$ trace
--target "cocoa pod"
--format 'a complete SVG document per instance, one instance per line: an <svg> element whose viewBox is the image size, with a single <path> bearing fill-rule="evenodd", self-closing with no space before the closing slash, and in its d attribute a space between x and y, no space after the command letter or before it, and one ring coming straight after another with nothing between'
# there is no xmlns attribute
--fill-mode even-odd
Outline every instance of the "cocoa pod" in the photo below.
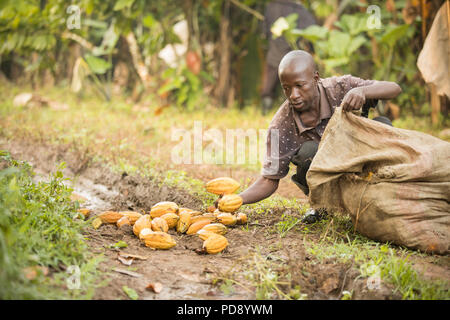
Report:
<svg viewBox="0 0 450 320"><path fill-rule="evenodd" d="M239 214L238 212L236 216L237 220L238 225L239 224L243 224L247 223L248 219L247 221L247 215L244 213L239 212Z"/></svg>
<svg viewBox="0 0 450 320"><path fill-rule="evenodd" d="M240 185L237 181L231 178L227 177L221 177L212 180L206 183L206 190L211 193L219 195L231 194L235 192L235 191L239 189Z"/></svg>
<svg viewBox="0 0 450 320"><path fill-rule="evenodd" d="M123 216L123 217L119 219L116 223L117 227L119 228L123 226L124 225L131 225L131 224L128 217L127 216Z"/></svg>
<svg viewBox="0 0 450 320"><path fill-rule="evenodd" d="M210 221L207 217L206 219L200 220L196 222L191 224L186 232L188 235L194 234L205 226L211 223L210 222Z"/></svg>
<svg viewBox="0 0 450 320"><path fill-rule="evenodd" d="M176 244L175 240L167 233L159 231L149 233L144 236L143 235L143 240L145 243L145 245L151 248L156 249L169 249L175 246Z"/></svg>
<svg viewBox="0 0 450 320"><path fill-rule="evenodd" d="M179 215L178 215L174 213L169 213L162 215L160 218L164 219L167 222L169 229L175 228L179 219Z"/></svg>
<svg viewBox="0 0 450 320"><path fill-rule="evenodd" d="M227 212L234 212L242 206L243 200L239 195L231 194L227 194L222 197L218 202L218 207L220 211Z"/></svg>
<svg viewBox="0 0 450 320"><path fill-rule="evenodd" d="M129 218L128 219L131 225L134 225L135 223L142 215L141 213L132 211L122 211L118 213L120 213L125 216Z"/></svg>
<svg viewBox="0 0 450 320"><path fill-rule="evenodd" d="M211 231L209 231L202 229L200 229L196 234L198 235L201 240L205 240L210 236L214 234L218 234Z"/></svg>
<svg viewBox="0 0 450 320"><path fill-rule="evenodd" d="M151 220L152 220L149 214L144 214L146 215L143 215L137 220L133 226L133 233L138 237L142 229L147 228L151 229Z"/></svg>
<svg viewBox="0 0 450 320"><path fill-rule="evenodd" d="M225 235L226 234L228 230L226 226L220 223L211 223L213 224L209 224L203 227L201 230L210 231L221 235Z"/></svg>
<svg viewBox="0 0 450 320"><path fill-rule="evenodd" d="M150 213L149 213L152 219L158 217L159 217L167 213L178 213L179 208L177 204L173 202L165 201L164 202L160 202L151 207Z"/></svg>
<svg viewBox="0 0 450 320"><path fill-rule="evenodd" d="M209 236L208 236L206 240L204 242L202 247L203 251L208 253L211 254L216 254L222 251L228 246L228 242L226 238L224 236L217 234L213 234Z"/></svg>
<svg viewBox="0 0 450 320"><path fill-rule="evenodd" d="M165 219L162 219L161 217L157 217L151 220L151 228L153 231L157 231L168 232L169 229L168 224Z"/></svg>
<svg viewBox="0 0 450 320"><path fill-rule="evenodd" d="M178 233L185 233L188 229L191 223L191 213L186 211L182 212L181 212L179 216L180 217L177 223L177 225L176 229Z"/></svg>
<svg viewBox="0 0 450 320"><path fill-rule="evenodd" d="M101 219L103 223L116 223L119 219L123 217L123 216L121 213L113 211L106 211L101 213L97 216Z"/></svg>
<svg viewBox="0 0 450 320"><path fill-rule="evenodd" d="M221 223L226 226L232 226L236 224L237 222L237 217L229 213L222 213L217 216L217 220Z"/></svg>

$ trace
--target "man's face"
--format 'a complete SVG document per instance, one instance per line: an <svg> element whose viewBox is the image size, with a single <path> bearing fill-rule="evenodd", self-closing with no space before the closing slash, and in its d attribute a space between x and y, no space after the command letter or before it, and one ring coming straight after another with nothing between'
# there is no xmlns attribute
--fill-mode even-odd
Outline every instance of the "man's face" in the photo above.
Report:
<svg viewBox="0 0 450 320"><path fill-rule="evenodd" d="M294 68L287 68L281 72L279 76L282 88L286 97L295 109L300 112L310 111L318 96L317 83L319 79L318 73L313 71L310 69L306 69L299 71Z"/></svg>

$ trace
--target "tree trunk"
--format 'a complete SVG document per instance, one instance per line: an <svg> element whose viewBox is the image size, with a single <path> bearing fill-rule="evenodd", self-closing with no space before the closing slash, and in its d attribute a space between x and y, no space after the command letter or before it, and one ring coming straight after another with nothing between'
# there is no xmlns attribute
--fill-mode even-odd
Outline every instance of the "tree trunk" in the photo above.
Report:
<svg viewBox="0 0 450 320"><path fill-rule="evenodd" d="M219 74L217 84L215 90L215 96L222 105L226 106L228 103L228 91L230 87L230 78L231 46L231 39L230 16L230 0L224 0L221 20L220 29L220 53Z"/></svg>
<svg viewBox="0 0 450 320"><path fill-rule="evenodd" d="M149 89L150 79L150 75L143 61L137 41L133 32L131 31L125 38L127 42L129 49L130 53L132 57L133 64L139 77L144 85L145 89Z"/></svg>

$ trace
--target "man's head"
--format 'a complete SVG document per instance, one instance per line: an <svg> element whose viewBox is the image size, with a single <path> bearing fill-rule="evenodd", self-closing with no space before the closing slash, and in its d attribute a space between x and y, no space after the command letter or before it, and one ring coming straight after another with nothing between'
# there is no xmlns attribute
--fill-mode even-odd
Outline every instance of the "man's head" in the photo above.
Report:
<svg viewBox="0 0 450 320"><path fill-rule="evenodd" d="M319 76L316 65L312 56L308 52L301 50L296 50L288 53L283 57L279 65L278 72L282 88L287 98L296 110L302 112L310 110L319 97L317 86L318 86Z"/></svg>

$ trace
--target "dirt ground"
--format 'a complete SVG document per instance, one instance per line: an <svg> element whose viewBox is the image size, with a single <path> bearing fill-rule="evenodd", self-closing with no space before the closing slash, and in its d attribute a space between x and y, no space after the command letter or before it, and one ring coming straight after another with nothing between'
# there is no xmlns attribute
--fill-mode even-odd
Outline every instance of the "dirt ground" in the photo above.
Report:
<svg viewBox="0 0 450 320"><path fill-rule="evenodd" d="M299 285L302 293L307 294L307 299L340 299L344 290L353 291L353 299L400 299L399 293L394 294L391 285L382 282L380 290L371 291L367 289L366 279L358 278L360 272L351 265L338 263L331 259L319 264L310 264L311 257L305 250L302 237L292 232L282 239L277 233L267 232L281 217L288 209L279 208L266 215L258 216L258 223L253 223L249 214L250 231L244 231L241 226L230 228L226 236L229 242L228 248L219 255L198 254L202 241L196 236L180 235L173 231L169 231L178 244L170 250L153 250L144 246L133 234L131 228L118 229L115 225L103 225L98 229L88 228L86 235L91 250L96 253L104 254L105 258L100 267L109 281L107 285L96 290L94 299L128 299L122 288L126 286L135 289L141 299L229 299L244 300L256 298L254 288L245 275L247 271L257 267L254 252L258 249L261 256L267 257L267 261L284 261L285 274L291 273L291 286ZM180 206L205 211L200 200L177 188L159 187L158 181L138 176L114 173L100 163L81 164L79 159L62 146L58 147L32 144L24 141L10 141L0 140L0 149L8 150L14 158L26 161L33 165L38 178L47 176L62 161L66 162L65 176L73 178L73 192L86 199L82 206L92 210L94 215L106 210L131 210L141 212L148 212L152 205L160 201L174 201ZM430 279L441 278L450 279L450 262L447 258L444 265L433 264L430 257L422 259L415 258L414 265L419 270L426 270L424 275ZM125 265L117 259L119 252L144 256L147 260L134 260L131 266ZM240 283L234 283L232 291L228 292L220 288L220 282L213 285L213 279L231 278ZM148 283L162 283L162 292L155 293L146 289ZM108 246L122 240L128 244L127 248L113 249ZM320 234L307 234L309 240L318 241ZM299 201L305 201L304 197Z"/></svg>

